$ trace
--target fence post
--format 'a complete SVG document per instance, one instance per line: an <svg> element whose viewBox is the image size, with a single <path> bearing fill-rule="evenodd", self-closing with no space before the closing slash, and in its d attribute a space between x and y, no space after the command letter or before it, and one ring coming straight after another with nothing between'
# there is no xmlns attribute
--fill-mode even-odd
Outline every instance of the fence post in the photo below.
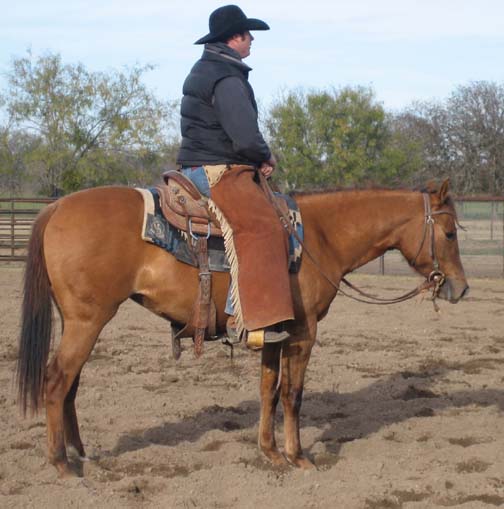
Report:
<svg viewBox="0 0 504 509"><path fill-rule="evenodd" d="M382 255L380 258L380 271L381 275L385 275L385 255Z"/></svg>
<svg viewBox="0 0 504 509"><path fill-rule="evenodd" d="M494 240L494 229L495 209L495 203L493 200L491 203L491 208L490 227L490 240Z"/></svg>
<svg viewBox="0 0 504 509"><path fill-rule="evenodd" d="M11 242L11 256L14 257L15 255L15 217L14 213L15 213L14 201L12 199L11 204L10 216Z"/></svg>

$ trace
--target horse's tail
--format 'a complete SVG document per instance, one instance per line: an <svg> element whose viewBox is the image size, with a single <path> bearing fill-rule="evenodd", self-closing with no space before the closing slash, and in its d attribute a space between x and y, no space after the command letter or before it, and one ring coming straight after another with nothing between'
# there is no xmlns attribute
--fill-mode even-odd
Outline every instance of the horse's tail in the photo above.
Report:
<svg viewBox="0 0 504 509"><path fill-rule="evenodd" d="M43 241L45 229L56 208L52 204L41 211L34 224L28 247L28 255L24 278L24 289L22 307L22 318L17 367L18 400L24 416L29 406L33 413L37 412L42 399L47 363L50 347L52 332L52 314L51 287L48 275L44 256Z"/></svg>

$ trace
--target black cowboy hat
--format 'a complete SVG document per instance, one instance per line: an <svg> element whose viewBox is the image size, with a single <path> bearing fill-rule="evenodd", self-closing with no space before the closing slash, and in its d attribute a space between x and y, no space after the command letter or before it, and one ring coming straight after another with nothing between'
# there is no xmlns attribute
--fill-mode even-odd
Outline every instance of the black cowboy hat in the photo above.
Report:
<svg viewBox="0 0 504 509"><path fill-rule="evenodd" d="M196 41L195 44L200 44L223 41L236 34L251 30L270 30L268 24L261 20L252 18L247 18L243 11L237 5L227 5L217 9L210 14L209 21L209 25L210 33Z"/></svg>

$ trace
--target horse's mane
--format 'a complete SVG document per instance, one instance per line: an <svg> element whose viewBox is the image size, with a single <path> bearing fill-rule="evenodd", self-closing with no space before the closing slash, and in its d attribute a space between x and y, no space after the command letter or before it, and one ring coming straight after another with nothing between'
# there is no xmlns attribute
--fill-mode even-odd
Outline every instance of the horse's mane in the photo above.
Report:
<svg viewBox="0 0 504 509"><path fill-rule="evenodd" d="M409 191L426 192L433 195L437 190L430 187L428 188L424 186L420 187L409 188L393 186L380 186L372 184L374 185L337 186L335 187L319 188L303 190L294 190L288 193L291 197L302 196L307 196L329 194L364 191Z"/></svg>
<svg viewBox="0 0 504 509"><path fill-rule="evenodd" d="M347 193L363 191L375 191L418 192L430 194L435 194L439 192L439 187L435 182L430 182L426 185L416 186L410 188L394 186L382 186L373 184L369 185L342 186L323 188L319 188L304 190L295 190L288 193L292 198L307 196L311 196L328 194ZM445 201L446 204L454 206L454 202L452 197L448 195Z"/></svg>

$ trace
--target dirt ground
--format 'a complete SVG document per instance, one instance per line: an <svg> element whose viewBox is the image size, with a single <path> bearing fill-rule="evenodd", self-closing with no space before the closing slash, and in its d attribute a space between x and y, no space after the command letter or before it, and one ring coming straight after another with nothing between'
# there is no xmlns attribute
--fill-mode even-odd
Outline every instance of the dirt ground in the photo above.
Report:
<svg viewBox="0 0 504 509"><path fill-rule="evenodd" d="M428 301L412 301L388 307L366 306L338 296L320 329L308 371L302 415L302 443L319 470L274 469L257 450L259 355L237 347L232 361L227 348L219 343L207 344L204 356L196 361L188 345L177 363L171 358L168 324L132 302L126 302L104 332L83 372L77 404L83 439L92 460L82 464L83 477L61 481L45 458L45 416L23 420L18 414L13 387L13 371L16 358L22 271L17 265L0 267L0 508L109 508L130 507L197 508L275 508L412 509L445 507L470 508L504 507L504 368L504 280L473 279L469 297L459 305L442 304L438 315ZM417 278L362 275L350 278L365 289L388 295L403 293L417 284ZM277 429L282 442L281 408Z"/></svg>

